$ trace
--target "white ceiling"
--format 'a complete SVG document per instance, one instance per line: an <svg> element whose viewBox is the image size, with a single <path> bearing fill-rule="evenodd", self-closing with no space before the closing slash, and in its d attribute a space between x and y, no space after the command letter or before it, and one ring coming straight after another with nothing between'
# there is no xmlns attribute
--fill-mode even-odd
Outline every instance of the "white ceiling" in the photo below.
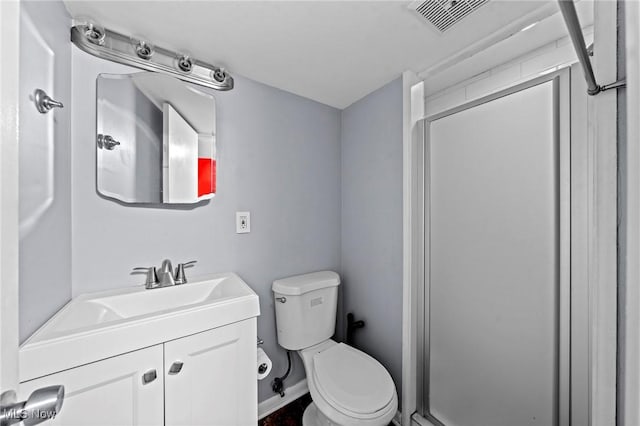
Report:
<svg viewBox="0 0 640 426"><path fill-rule="evenodd" d="M556 9L554 0L493 0L442 35L408 9L409 1L114 1L66 1L67 8L74 18L89 18L106 27L124 34L144 37L153 43L173 50L190 52L196 58L227 68L231 74L238 74L293 93L339 108L344 108L408 70L419 72L442 63L456 53L478 45L478 40L497 41L491 34L500 33L505 37ZM562 37L564 29L559 26L557 38ZM556 36L547 32L546 38Z"/></svg>

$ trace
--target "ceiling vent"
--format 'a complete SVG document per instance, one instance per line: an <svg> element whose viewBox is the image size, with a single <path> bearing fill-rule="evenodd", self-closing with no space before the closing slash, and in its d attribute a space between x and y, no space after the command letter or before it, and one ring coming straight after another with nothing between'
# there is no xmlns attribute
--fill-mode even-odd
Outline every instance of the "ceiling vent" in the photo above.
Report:
<svg viewBox="0 0 640 426"><path fill-rule="evenodd" d="M441 34L449 29L455 24L488 2L490 0L427 0L414 2L409 6L413 9L421 16L434 26Z"/></svg>

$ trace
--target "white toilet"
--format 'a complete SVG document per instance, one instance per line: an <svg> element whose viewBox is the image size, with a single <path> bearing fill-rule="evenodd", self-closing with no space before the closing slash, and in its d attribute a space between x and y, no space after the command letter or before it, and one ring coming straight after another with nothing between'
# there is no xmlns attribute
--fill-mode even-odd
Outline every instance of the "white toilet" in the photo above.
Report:
<svg viewBox="0 0 640 426"><path fill-rule="evenodd" d="M398 399L394 384L390 375L380 363L368 355L347 345L330 340L335 328L338 286L341 278L333 271L322 271L274 281L272 288L274 293L278 343L287 350L297 350L303 361L309 389L313 401L304 412L303 426L387 426L397 411Z"/></svg>

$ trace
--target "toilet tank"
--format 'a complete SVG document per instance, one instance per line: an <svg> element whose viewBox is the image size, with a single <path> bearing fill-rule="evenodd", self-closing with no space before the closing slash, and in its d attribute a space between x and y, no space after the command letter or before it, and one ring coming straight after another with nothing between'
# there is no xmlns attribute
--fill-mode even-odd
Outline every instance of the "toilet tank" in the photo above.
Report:
<svg viewBox="0 0 640 426"><path fill-rule="evenodd" d="M337 273L330 271L322 271L287 278L274 281L272 286L275 307L278 343L287 350L297 350L306 348L322 342L330 338L334 334L336 319L338 284L340 284L340 278Z"/></svg>

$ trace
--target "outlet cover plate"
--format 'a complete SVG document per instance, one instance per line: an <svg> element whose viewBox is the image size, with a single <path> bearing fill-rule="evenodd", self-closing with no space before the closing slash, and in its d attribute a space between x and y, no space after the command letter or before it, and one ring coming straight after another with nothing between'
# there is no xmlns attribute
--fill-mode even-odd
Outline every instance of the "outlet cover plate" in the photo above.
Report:
<svg viewBox="0 0 640 426"><path fill-rule="evenodd" d="M236 212L236 233L250 233L250 212Z"/></svg>

